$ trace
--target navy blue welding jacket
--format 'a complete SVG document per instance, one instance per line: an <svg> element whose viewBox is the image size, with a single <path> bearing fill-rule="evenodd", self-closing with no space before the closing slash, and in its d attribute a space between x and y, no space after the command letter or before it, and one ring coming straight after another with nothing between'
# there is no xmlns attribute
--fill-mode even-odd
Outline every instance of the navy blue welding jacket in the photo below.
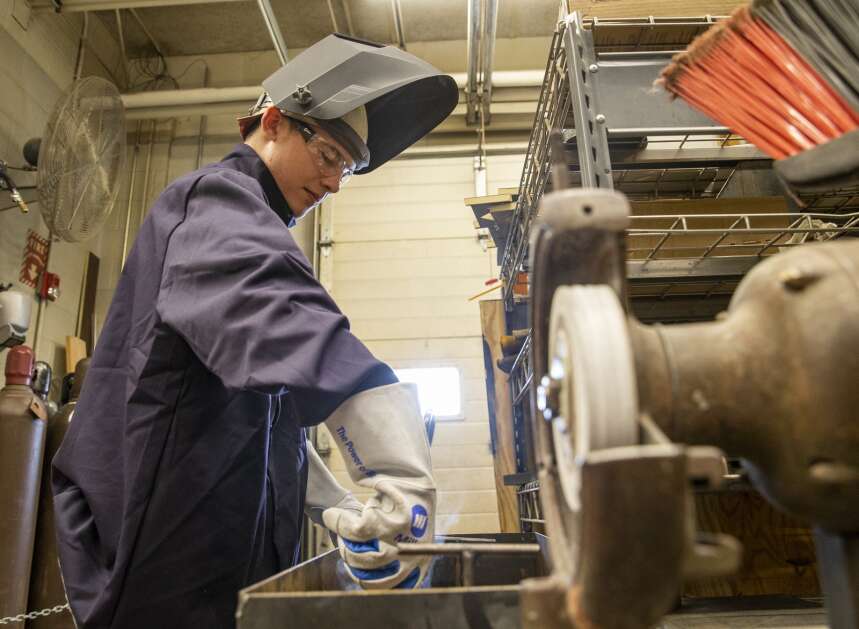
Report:
<svg viewBox="0 0 859 629"><path fill-rule="evenodd" d="M315 278L310 265L287 230L292 215L270 172L251 147L240 145L221 162L200 169L174 182L160 195L141 228L118 283L71 425L53 464L53 487L61 567L70 605L81 629L233 628L238 589L296 563L307 475L303 427L320 423L345 400L359 391L397 381L394 373L351 334L347 320Z"/></svg>

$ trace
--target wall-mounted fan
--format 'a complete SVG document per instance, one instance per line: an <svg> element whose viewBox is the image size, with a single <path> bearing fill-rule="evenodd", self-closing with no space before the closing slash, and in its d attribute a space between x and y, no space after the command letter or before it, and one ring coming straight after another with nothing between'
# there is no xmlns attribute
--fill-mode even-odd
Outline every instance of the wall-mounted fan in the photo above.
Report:
<svg viewBox="0 0 859 629"><path fill-rule="evenodd" d="M68 242L80 242L92 237L106 221L115 203L119 187L118 183L125 161L125 115L120 95L113 83L97 77L88 77L77 80L56 104L41 138L30 139L24 147L24 158L36 169L38 194L42 216L52 234Z"/></svg>

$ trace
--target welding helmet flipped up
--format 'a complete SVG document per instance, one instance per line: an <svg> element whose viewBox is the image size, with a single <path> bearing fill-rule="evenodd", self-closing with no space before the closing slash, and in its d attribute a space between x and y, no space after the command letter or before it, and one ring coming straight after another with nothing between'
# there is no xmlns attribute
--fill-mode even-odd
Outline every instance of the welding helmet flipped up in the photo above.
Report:
<svg viewBox="0 0 859 629"><path fill-rule="evenodd" d="M265 92L246 115L238 120L243 138L268 106L274 105L290 117L319 125L349 150L356 163L355 175L371 172L425 136L451 113L458 100L458 90L454 79L413 55L394 47L357 39L333 33L307 49L283 66L263 82ZM357 117L354 112L363 106L366 117L366 129L358 129L348 123Z"/></svg>

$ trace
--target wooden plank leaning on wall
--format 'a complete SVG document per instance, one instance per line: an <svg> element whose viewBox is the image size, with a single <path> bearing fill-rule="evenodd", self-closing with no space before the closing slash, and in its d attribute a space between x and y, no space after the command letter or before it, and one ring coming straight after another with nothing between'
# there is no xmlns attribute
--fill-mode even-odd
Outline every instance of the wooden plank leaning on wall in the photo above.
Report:
<svg viewBox="0 0 859 629"><path fill-rule="evenodd" d="M515 447L513 431L512 404L508 375L498 368L497 361L502 358L501 337L506 333L504 306L502 300L482 300L480 304L480 311L486 372L487 396L489 411L490 428L494 436L493 459L499 518L500 532L505 533L520 532L520 526L516 488L504 484L504 475L516 474Z"/></svg>

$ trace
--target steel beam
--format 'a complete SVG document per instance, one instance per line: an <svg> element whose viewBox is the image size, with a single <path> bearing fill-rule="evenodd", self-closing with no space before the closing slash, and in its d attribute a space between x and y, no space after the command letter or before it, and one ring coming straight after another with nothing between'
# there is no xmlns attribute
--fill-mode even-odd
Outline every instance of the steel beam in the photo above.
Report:
<svg viewBox="0 0 859 629"><path fill-rule="evenodd" d="M228 2L234 2L238 0L66 0L58 3L58 8L51 2L42 1L32 3L31 8L35 11L47 11L63 13L98 11L109 11L117 9L148 8L170 6L179 6Z"/></svg>
<svg viewBox="0 0 859 629"><path fill-rule="evenodd" d="M596 75L599 70L594 54L591 32L585 31L580 14L574 12L567 16L564 34L564 45L567 57L567 71L576 129L576 138L582 187L613 189L613 182L606 127L607 118L601 105L606 99L599 89L601 83L596 80Z"/></svg>

